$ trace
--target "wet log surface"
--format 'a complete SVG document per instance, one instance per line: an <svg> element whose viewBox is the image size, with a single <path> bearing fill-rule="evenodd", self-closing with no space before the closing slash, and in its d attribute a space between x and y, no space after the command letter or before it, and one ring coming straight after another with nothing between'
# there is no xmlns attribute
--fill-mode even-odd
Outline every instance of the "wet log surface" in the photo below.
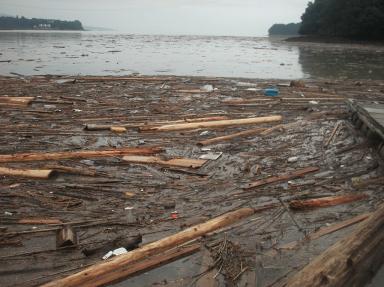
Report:
<svg viewBox="0 0 384 287"><path fill-rule="evenodd" d="M222 242L212 255L214 269L204 265L208 260L200 252L129 279L115 286L150 286L154 284L169 286L185 286L198 281L198 274L204 272L204 280L223 286L233 284L255 284L259 286L278 286L281 279L296 272L318 255L357 227L354 223L313 240L303 241L305 235L373 211L384 198L382 181L383 171L377 151L377 143L368 141L364 130L352 124L344 98L384 103L384 81L305 81L306 87L289 87L289 82L241 79L169 77L79 78L75 81L59 82L57 77L35 77L26 79L0 78L0 96L31 97L28 105L0 105L0 155L71 153L107 150L161 148L155 156L165 162L175 159L196 159L209 153L223 152L220 157L195 168L123 161L123 154L115 153L105 157L63 157L37 161L3 162L1 168L19 170L36 170L53 169L59 172L47 179L0 175L0 286L36 286L70 275L102 261L103 246L120 247L110 243L122 238L134 238L140 234L144 245L179 232L188 227L243 207L273 206L200 240L202 244L211 245ZM250 125L226 126L173 131L150 131L151 127L179 123L192 123L195 119L216 120L267 117L281 114L282 121ZM304 200L364 193L364 199L343 204L313 209L291 210L286 207L293 200ZM56 247L56 234L64 224L70 225L77 234L76 246ZM293 173L308 167L315 167L320 170L283 180L266 182L244 192L244 186L267 179ZM263 88L281 83L288 84L279 86L280 97L268 98L250 87ZM234 245L246 260L239 262L221 252ZM238 133L242 136L198 146L199 142ZM294 250L275 248L292 242L301 242ZM213 84L213 92L197 92L205 84ZM86 256L82 250L100 250L91 256ZM127 131L113 132L109 127L124 127ZM260 133L246 132L258 128L266 130ZM137 128L146 126L150 128L141 133ZM85 130L85 126L107 128ZM231 266L227 263L244 264L248 266Z"/></svg>

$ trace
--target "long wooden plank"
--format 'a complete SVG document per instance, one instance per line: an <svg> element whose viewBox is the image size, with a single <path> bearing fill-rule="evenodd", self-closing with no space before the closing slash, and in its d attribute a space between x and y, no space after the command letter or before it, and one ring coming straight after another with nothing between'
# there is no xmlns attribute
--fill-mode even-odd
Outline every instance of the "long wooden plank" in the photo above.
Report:
<svg viewBox="0 0 384 287"><path fill-rule="evenodd" d="M158 126L159 127L140 127L139 130L144 131L156 131L160 132L165 131L175 131L192 129L205 128L214 128L232 126L247 125L267 123L281 121L283 116L277 115L275 116L260 117L252 118L235 119L229 120L211 121L207 122L189 123L174 124Z"/></svg>
<svg viewBox="0 0 384 287"><path fill-rule="evenodd" d="M74 159L74 158L79 159L105 157L125 155L135 154L142 155L150 155L158 153L164 150L158 147L148 147L146 148L122 148L110 150L88 151L59 152L47 153L42 152L36 153L19 153L7 155L0 155L0 162L17 162L34 161L51 160Z"/></svg>
<svg viewBox="0 0 384 287"><path fill-rule="evenodd" d="M257 210L250 208L243 208L225 214L210 220L204 223L193 226L173 235L164 238L146 245L122 255L116 257L109 261L96 264L82 271L61 279L53 281L44 285L46 287L92 286L92 287L105 285L120 279L122 279L130 273L129 267L132 263L147 257L155 255L197 238L201 236L232 224L246 217L253 215Z"/></svg>
<svg viewBox="0 0 384 287"><path fill-rule="evenodd" d="M244 187L242 188L245 189L249 189L261 186L268 184L284 181L285 181L303 176L309 173L315 172L319 170L319 168L317 167L307 167L302 169L290 172L277 176L275 176L255 181L255 182L250 183Z"/></svg>
<svg viewBox="0 0 384 287"><path fill-rule="evenodd" d="M110 125L112 124L86 124L85 127L86 130L110 130L112 126L116 126L128 128L132 128L147 127L145 128L156 126L168 124L185 123L198 122L211 121L224 120L229 118L226 116L211 116L213 117L193 118L188 118L180 120L168 121L151 122L143 123L125 123Z"/></svg>
<svg viewBox="0 0 384 287"><path fill-rule="evenodd" d="M384 205L381 205L371 216L358 226L353 233L337 242L313 260L300 271L288 279L288 281L282 286L289 287L317 287L364 286L373 277L384 261Z"/></svg>
<svg viewBox="0 0 384 287"><path fill-rule="evenodd" d="M131 163L148 164L155 164L167 166L183 167L188 168L199 168L204 165L207 161L208 160L196 159L182 158L178 158L166 160L162 160L161 158L152 156L125 156L124 155L123 160Z"/></svg>
<svg viewBox="0 0 384 287"><path fill-rule="evenodd" d="M303 200L292 200L289 204L290 208L295 209L304 209L308 208L325 207L338 205L348 203L365 199L368 197L366 194L347 194L349 195L332 196L313 199Z"/></svg>
<svg viewBox="0 0 384 287"><path fill-rule="evenodd" d="M32 169L17 169L2 167L0 167L0 175L13 176L24 177L40 179L47 179L51 176L54 171L51 169L42 169L38 170Z"/></svg>

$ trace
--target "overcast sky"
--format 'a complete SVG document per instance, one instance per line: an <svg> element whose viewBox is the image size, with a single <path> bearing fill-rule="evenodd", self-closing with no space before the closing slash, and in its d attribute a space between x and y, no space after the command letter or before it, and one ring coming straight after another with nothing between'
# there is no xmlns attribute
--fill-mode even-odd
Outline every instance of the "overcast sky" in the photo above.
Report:
<svg viewBox="0 0 384 287"><path fill-rule="evenodd" d="M72 20L78 19L86 26L107 27L119 31L137 34L174 34L197 35L224 35L257 36L266 35L269 27L274 23L300 22L300 17L306 7L308 0L0 0L0 14L18 15L28 17L55 18L59 19Z"/></svg>

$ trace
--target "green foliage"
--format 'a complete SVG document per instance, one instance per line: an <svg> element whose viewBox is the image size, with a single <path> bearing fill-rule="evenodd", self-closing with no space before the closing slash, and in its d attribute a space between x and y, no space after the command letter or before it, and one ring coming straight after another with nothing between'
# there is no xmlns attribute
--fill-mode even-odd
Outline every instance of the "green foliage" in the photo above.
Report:
<svg viewBox="0 0 384 287"><path fill-rule="evenodd" d="M300 27L301 25L301 23L290 23L288 24L274 24L268 31L270 36L271 35L297 35Z"/></svg>
<svg viewBox="0 0 384 287"><path fill-rule="evenodd" d="M302 16L302 25L299 32L305 35L317 35L337 37L343 37L355 39L384 39L384 0L316 0L313 2L309 2L304 14Z"/></svg>
<svg viewBox="0 0 384 287"><path fill-rule="evenodd" d="M75 21L63 21L59 20L39 19L34 18L30 19L24 17L20 17L0 17L0 30L16 30L14 29L23 30L39 29L52 30L84 30L81 22L77 20Z"/></svg>

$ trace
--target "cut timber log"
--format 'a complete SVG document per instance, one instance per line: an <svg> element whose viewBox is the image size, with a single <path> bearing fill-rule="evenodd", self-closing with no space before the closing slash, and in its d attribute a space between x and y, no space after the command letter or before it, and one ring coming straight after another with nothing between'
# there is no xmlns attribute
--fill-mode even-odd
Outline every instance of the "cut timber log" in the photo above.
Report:
<svg viewBox="0 0 384 287"><path fill-rule="evenodd" d="M123 148L110 150L90 151L59 152L49 153L25 153L6 155L0 155L0 162L12 162L35 161L51 160L74 159L72 158L80 159L117 156L133 154L144 155L150 155L158 153L164 150L162 148L154 147L149 147L145 148Z"/></svg>
<svg viewBox="0 0 384 287"><path fill-rule="evenodd" d="M31 170L33 169L16 169L10 168L0 167L0 175L15 176L32 178L43 179L47 179L52 175L54 171L51 169Z"/></svg>
<svg viewBox="0 0 384 287"><path fill-rule="evenodd" d="M225 141L229 141L235 138L240 137L245 137L255 135L266 130L265 128L254 128L256 129L252 129L236 133L224 136L217 137L213 138L198 142L197 145L200 146L204 146L220 142Z"/></svg>
<svg viewBox="0 0 384 287"><path fill-rule="evenodd" d="M68 225L66 226L65 226L61 229L57 231L56 236L56 247L58 248L68 246L76 245L77 243L77 239L76 232Z"/></svg>
<svg viewBox="0 0 384 287"><path fill-rule="evenodd" d="M82 271L61 279L53 281L44 285L45 287L82 286L100 286L108 284L124 278L131 273L130 268L131 264L146 257L158 254L162 252L173 248L204 235L232 224L246 217L253 215L257 210L250 208L243 208L238 210L231 212L225 214L198 225L192 227L170 236L148 244L122 255L116 257L109 261L96 264ZM265 211L265 208L260 209Z"/></svg>
<svg viewBox="0 0 384 287"><path fill-rule="evenodd" d="M117 133L124 133L128 130L124 127L118 126L112 126L111 128L110 126L110 131Z"/></svg>
<svg viewBox="0 0 384 287"><path fill-rule="evenodd" d="M338 205L360 200L364 199L368 197L366 194L355 194L357 195L352 194L352 195L331 196L322 198L303 200L294 200L289 203L290 208L295 209L303 209L321 207L325 207Z"/></svg>
<svg viewBox="0 0 384 287"><path fill-rule="evenodd" d="M228 117L224 116L211 116L213 117L193 118L188 118L180 120L168 121L151 122L147 123L137 123L123 124L119 124L118 127L131 128L147 127L146 128L157 126L169 124L184 123L198 122L211 121L215 121L228 119ZM110 125L90 124L86 124L85 127L86 130L90 130L94 131L99 130L110 130L114 126Z"/></svg>
<svg viewBox="0 0 384 287"><path fill-rule="evenodd" d="M161 158L152 156L125 156L124 155L123 160L131 163L148 164L155 164L167 166L181 167L190 168L199 168L204 165L207 161L208 160L197 159L179 158L167 160L162 160Z"/></svg>
<svg viewBox="0 0 384 287"><path fill-rule="evenodd" d="M363 286L369 281L382 264L384 260L384 205L382 205L371 216L358 226L354 232L336 243L321 254L300 271L291 277L284 286L287 287L318 287Z"/></svg>
<svg viewBox="0 0 384 287"><path fill-rule="evenodd" d="M253 118L249 118L226 120L212 121L204 122L188 123L174 124L164 125L156 127L140 127L139 130L142 131L156 131L160 132L167 131L175 131L192 129L207 128L217 128L231 126L247 125L267 123L281 121L283 116L277 115L275 116L259 117Z"/></svg>
<svg viewBox="0 0 384 287"><path fill-rule="evenodd" d="M28 106L34 99L34 97L16 97L0 96L0 106Z"/></svg>
<svg viewBox="0 0 384 287"><path fill-rule="evenodd" d="M271 177L253 182L242 188L245 189L249 189L276 182L286 181L292 179L304 176L306 174L318 171L320 169L317 167L309 167L287 173L285 174Z"/></svg>

